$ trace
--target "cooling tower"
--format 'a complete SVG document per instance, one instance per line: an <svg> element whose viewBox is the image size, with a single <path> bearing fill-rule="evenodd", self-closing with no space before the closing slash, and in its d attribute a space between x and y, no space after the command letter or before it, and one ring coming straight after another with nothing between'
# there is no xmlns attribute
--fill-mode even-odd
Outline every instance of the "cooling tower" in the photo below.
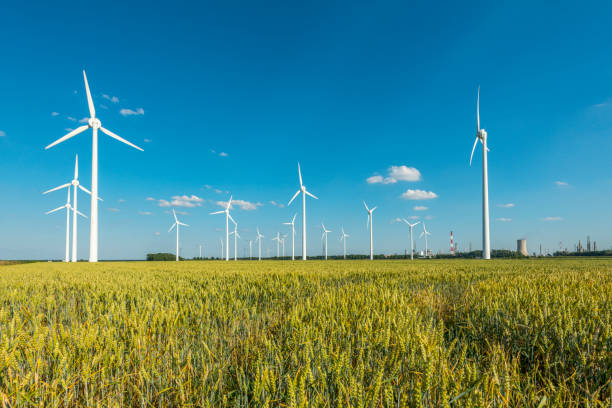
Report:
<svg viewBox="0 0 612 408"><path fill-rule="evenodd" d="M528 256L528 253L526 243L526 239L521 239L517 240L517 252L525 256Z"/></svg>

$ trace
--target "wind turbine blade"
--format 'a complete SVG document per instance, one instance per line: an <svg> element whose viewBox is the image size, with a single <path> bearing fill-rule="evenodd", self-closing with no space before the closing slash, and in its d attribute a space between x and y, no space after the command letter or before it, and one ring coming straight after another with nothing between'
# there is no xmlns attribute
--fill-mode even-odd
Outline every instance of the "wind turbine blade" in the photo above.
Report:
<svg viewBox="0 0 612 408"><path fill-rule="evenodd" d="M60 186L53 188L42 193L43 195L51 192L54 191L64 188L68 187L72 184L71 183L67 183Z"/></svg>
<svg viewBox="0 0 612 408"><path fill-rule="evenodd" d="M375 212L373 211L378 207L376 206L372 208L371 212Z"/></svg>
<svg viewBox="0 0 612 408"><path fill-rule="evenodd" d="M282 224L284 225L291 225L293 224L289 222L285 222L285 223Z"/></svg>
<svg viewBox="0 0 612 408"><path fill-rule="evenodd" d="M298 170L300 186L301 188L303 185L301 171L300 165L298 161Z"/></svg>
<svg viewBox="0 0 612 408"><path fill-rule="evenodd" d="M77 180L78 178L78 155L77 153L75 160L75 168L74 179Z"/></svg>
<svg viewBox="0 0 612 408"><path fill-rule="evenodd" d="M291 199L288 204L289 206L299 194L301 190L298 190Z"/></svg>
<svg viewBox="0 0 612 408"><path fill-rule="evenodd" d="M91 118L95 118L95 110L93 102L91 95L90 90L85 72L83 69L83 73L86 91L87 98L90 115Z"/></svg>
<svg viewBox="0 0 612 408"><path fill-rule="evenodd" d="M60 143L81 133L89 128L89 126L87 125L83 125L73 130L64 136L49 145L45 147L45 151L46 150Z"/></svg>
<svg viewBox="0 0 612 408"><path fill-rule="evenodd" d="M177 224L176 221L168 231L169 232L171 232Z"/></svg>
<svg viewBox="0 0 612 408"><path fill-rule="evenodd" d="M227 203L226 210L229 210L231 207L232 197L234 196L230 196L230 198Z"/></svg>
<svg viewBox="0 0 612 408"><path fill-rule="evenodd" d="M479 140L479 137L476 137L471 154L470 159L470 167L472 162L474 152L477 144Z"/></svg>
<svg viewBox="0 0 612 408"><path fill-rule="evenodd" d="M221 214L225 212L224 210L220 210L220 211L213 212L208 215L212 215Z"/></svg>
<svg viewBox="0 0 612 408"><path fill-rule="evenodd" d="M292 220L291 224L294 224L297 214L298 213L294 214L294 216Z"/></svg>
<svg viewBox="0 0 612 408"><path fill-rule="evenodd" d="M425 233L423 232L422 232L419 237L420 238L422 238Z"/></svg>
<svg viewBox="0 0 612 408"><path fill-rule="evenodd" d="M85 218L88 218L86 215L77 210L72 209L74 210L72 211L74 211L79 215Z"/></svg>
<svg viewBox="0 0 612 408"><path fill-rule="evenodd" d="M103 127L100 127L100 130L109 136L130 146L141 151L143 151L143 149L124 139L112 132L108 130Z"/></svg>
<svg viewBox="0 0 612 408"><path fill-rule="evenodd" d="M365 208L368 212L369 214L370 211L366 203L365 202L364 200L363 203Z"/></svg>
<svg viewBox="0 0 612 408"><path fill-rule="evenodd" d="M236 224L236 221L232 218L231 214L227 213L228 216L231 221L235 224Z"/></svg>
<svg viewBox="0 0 612 408"><path fill-rule="evenodd" d="M50 214L60 210L66 208L66 205L64 205L62 206L57 208L53 210L47 212L44 214Z"/></svg>
<svg viewBox="0 0 612 408"><path fill-rule="evenodd" d="M189 225L181 222L179 221L177 221L178 224L184 226L189 227Z"/></svg>
<svg viewBox="0 0 612 408"><path fill-rule="evenodd" d="M315 199L318 199L318 197L317 197L311 193L307 191L305 191L306 194Z"/></svg>
<svg viewBox="0 0 612 408"><path fill-rule="evenodd" d="M172 210L175 221L175 222L179 222L178 221L175 210L174 211L174 207Z"/></svg>
<svg viewBox="0 0 612 408"><path fill-rule="evenodd" d="M479 132L480 128L479 110L479 94L480 86L478 86L477 99L477 132Z"/></svg>

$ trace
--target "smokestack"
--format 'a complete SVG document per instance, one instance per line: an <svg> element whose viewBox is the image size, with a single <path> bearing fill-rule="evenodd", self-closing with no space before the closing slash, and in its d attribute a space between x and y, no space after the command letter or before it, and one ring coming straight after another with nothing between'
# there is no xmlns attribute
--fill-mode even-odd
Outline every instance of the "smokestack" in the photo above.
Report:
<svg viewBox="0 0 612 408"><path fill-rule="evenodd" d="M450 254L453 255L455 254L455 250L453 236L453 231L450 231Z"/></svg>
<svg viewBox="0 0 612 408"><path fill-rule="evenodd" d="M521 239L517 240L517 252L525 256L529 256L527 249L526 240L527 239Z"/></svg>

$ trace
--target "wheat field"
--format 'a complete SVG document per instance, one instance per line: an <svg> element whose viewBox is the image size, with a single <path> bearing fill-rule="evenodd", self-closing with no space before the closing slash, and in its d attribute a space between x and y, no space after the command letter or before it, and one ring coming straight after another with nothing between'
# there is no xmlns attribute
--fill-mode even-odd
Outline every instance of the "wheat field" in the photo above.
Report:
<svg viewBox="0 0 612 408"><path fill-rule="evenodd" d="M123 262L91 264L40 263L0 267L0 398L3 407L190 407L612 407L612 260L497 260L488 262L463 260L286 262L278 261Z"/></svg>

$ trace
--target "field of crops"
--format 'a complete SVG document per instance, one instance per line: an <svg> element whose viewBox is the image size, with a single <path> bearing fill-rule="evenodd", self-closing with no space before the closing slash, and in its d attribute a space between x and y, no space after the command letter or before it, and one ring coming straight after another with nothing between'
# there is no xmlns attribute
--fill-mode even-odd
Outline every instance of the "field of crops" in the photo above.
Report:
<svg viewBox="0 0 612 408"><path fill-rule="evenodd" d="M570 260L528 261L438 261L220 262L174 262L75 264L46 263L0 266L0 399L3 407L131 406L286 407L612 407L612 260Z"/></svg>

